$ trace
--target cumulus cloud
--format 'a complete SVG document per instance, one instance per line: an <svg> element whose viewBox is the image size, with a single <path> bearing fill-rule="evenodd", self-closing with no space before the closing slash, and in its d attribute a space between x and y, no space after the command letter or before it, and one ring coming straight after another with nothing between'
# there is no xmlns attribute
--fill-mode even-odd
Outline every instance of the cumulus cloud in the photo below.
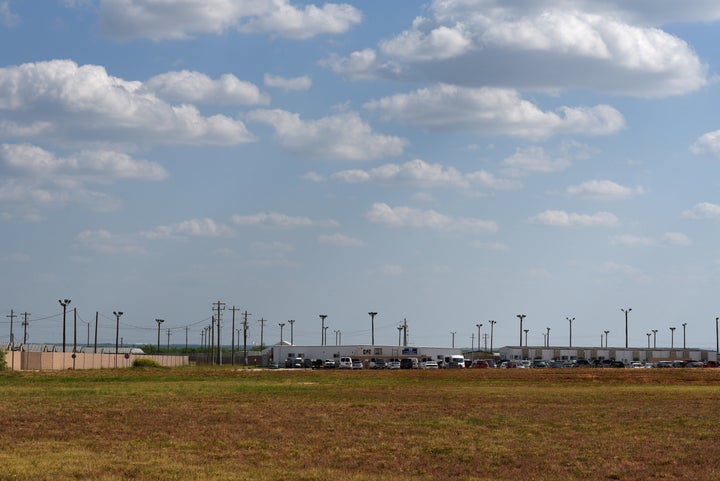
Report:
<svg viewBox="0 0 720 481"><path fill-rule="evenodd" d="M606 200L625 199L644 194L645 190L642 186L630 187L626 187L609 180L590 180L582 183L578 185L570 186L566 190L569 195L584 197L602 200Z"/></svg>
<svg viewBox="0 0 720 481"><path fill-rule="evenodd" d="M231 28L248 33L266 33L286 38L305 39L318 35L342 33L362 21L362 13L352 5L327 3L320 7L310 4L300 8L291 5L288 0L257 1L253 0L185 0L181 2L168 2L164 0L101 0L98 23L100 32L108 37L123 40L146 38L154 40L171 39L182 39L201 34L219 34Z"/></svg>
<svg viewBox="0 0 720 481"><path fill-rule="evenodd" d="M230 74L225 74L215 80L200 72L183 70L164 73L151 78L143 85L146 90L165 100L183 102L220 104L263 105L269 103L269 97L265 94L253 83L241 80Z"/></svg>
<svg viewBox="0 0 720 481"><path fill-rule="evenodd" d="M420 89L410 93L394 95L366 103L365 108L380 111L384 118L428 129L445 130L466 130L485 135L502 135L534 139L542 139L553 135L566 134L605 135L615 133L624 127L625 122L621 113L606 104L593 107L562 107L555 112L543 111L532 103L521 98L517 90L501 88L471 88L445 84L438 84L432 87Z"/></svg>
<svg viewBox="0 0 720 481"><path fill-rule="evenodd" d="M89 188L87 184L109 184L122 181L161 181L167 178L168 174L162 166L153 162L135 159L124 153L105 150L85 150L62 157L32 144L0 144L0 164L6 167L8 173L13 172L14 176L8 175L0 181L0 205L9 210L3 212L4 218L19 218L36 221L44 219L44 212L53 209L61 209L69 205L77 205L95 212L111 212L121 208L123 202L112 196Z"/></svg>
<svg viewBox="0 0 720 481"><path fill-rule="evenodd" d="M496 232L497 224L493 221L474 218L453 218L432 210L422 210L404 206L392 207L385 203L375 203L365 215L366 219L373 223L381 224L396 228L405 227L434 230L446 232Z"/></svg>
<svg viewBox="0 0 720 481"><path fill-rule="evenodd" d="M321 244L334 246L341 247L359 247L364 245L363 241L359 239L348 236L340 233L329 235L322 235L318 237L318 242Z"/></svg>
<svg viewBox="0 0 720 481"><path fill-rule="evenodd" d="M682 216L685 218L697 220L712 219L720 219L720 205L707 202L702 202L683 212Z"/></svg>
<svg viewBox="0 0 720 481"><path fill-rule="evenodd" d="M86 181L106 183L122 180L160 181L167 178L168 173L160 164L144 160L137 160L124 153L105 150L85 150L62 157L58 157L51 152L31 144L0 144L0 160L10 168L31 173L33 176L51 178L63 177L65 184L72 180L73 184Z"/></svg>
<svg viewBox="0 0 720 481"><path fill-rule="evenodd" d="M310 77L306 75L304 76L288 78L270 74L264 74L264 84L269 87L281 88L281 89L298 91L309 90L312 85L312 81Z"/></svg>
<svg viewBox="0 0 720 481"><path fill-rule="evenodd" d="M125 80L108 75L103 66L80 65L68 60L53 60L44 62L30 63L0 69L0 136L14 137L20 134L27 138L41 138L45 141L63 142L72 141L99 142L142 142L164 144L210 144L233 145L256 140L241 121L221 115L203 117L195 106L187 104L175 106L162 101L154 94L144 89L142 82ZM43 122L39 125L36 118L42 118Z"/></svg>
<svg viewBox="0 0 720 481"><path fill-rule="evenodd" d="M619 224L619 220L614 214L607 212L600 212L593 214L585 214L571 213L561 210L547 210L531 218L530 221L536 223L549 226L570 227L614 227Z"/></svg>
<svg viewBox="0 0 720 481"><path fill-rule="evenodd" d="M720 130L709 132L701 136L690 148L691 152L697 155L705 155L720 156Z"/></svg>
<svg viewBox="0 0 720 481"><path fill-rule="evenodd" d="M282 110L258 110L248 114L248 119L269 124L274 127L276 136L283 147L294 154L321 159L365 160L398 155L402 152L407 144L407 140L399 137L374 133L370 125L360 118L357 113L350 112L334 115L316 120L302 120L300 115Z"/></svg>
<svg viewBox="0 0 720 481"><path fill-rule="evenodd" d="M708 68L686 42L660 28L666 21L678 22L681 17L693 22L718 18L718 8L709 1L694 2L688 13L666 1L659 7L642 2L539 0L534 2L495 0L466 0L458 2L435 0L429 5L426 15L416 18L408 29L382 42L374 49L369 47L344 57L332 56L325 63L340 74L357 77L386 77L442 82L466 86L503 85L524 89L563 89L582 88L611 93L641 96L661 96L683 94L697 90L708 83Z"/></svg>
<svg viewBox="0 0 720 481"><path fill-rule="evenodd" d="M201 219L192 219L169 225L159 226L152 230L141 233L142 236L149 239L183 239L189 237L225 237L232 236L234 232L231 227L215 222L213 219L207 218Z"/></svg>
<svg viewBox="0 0 720 481"><path fill-rule="evenodd" d="M12 27L16 25L20 22L20 17L12 12L10 8L9 0L5 0L0 3L0 26L8 27Z"/></svg>
<svg viewBox="0 0 720 481"><path fill-rule="evenodd" d="M308 217L302 216L288 216L290 215L274 212L267 212L263 211L255 214L247 215L241 215L237 214L232 216L232 222L237 225L261 226L287 228L306 227L318 225L325 226L334 227L339 224L333 220L320 221L314 220Z"/></svg>
<svg viewBox="0 0 720 481"><path fill-rule="evenodd" d="M464 174L453 167L446 167L440 164L430 164L420 159L416 159L402 164L385 164L368 170L356 169L339 171L331 175L331 179L349 183L376 183L395 184L404 183L426 187L435 187L468 188L474 185L500 190L513 189L519 187L518 183L512 180L503 179L483 170Z"/></svg>
<svg viewBox="0 0 720 481"><path fill-rule="evenodd" d="M76 236L77 248L81 250L87 250L96 252L105 255L138 255L145 254L146 250L136 242L133 238L114 235L108 231L103 229L97 230L86 230L81 232Z"/></svg>

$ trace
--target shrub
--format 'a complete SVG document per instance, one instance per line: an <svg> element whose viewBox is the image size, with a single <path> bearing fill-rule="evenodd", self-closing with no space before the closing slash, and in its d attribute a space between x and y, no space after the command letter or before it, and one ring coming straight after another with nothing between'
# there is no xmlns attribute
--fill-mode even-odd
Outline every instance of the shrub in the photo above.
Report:
<svg viewBox="0 0 720 481"><path fill-rule="evenodd" d="M0 371L7 370L8 368L5 351L1 349L0 350Z"/></svg>
<svg viewBox="0 0 720 481"><path fill-rule="evenodd" d="M162 367L158 362L152 359L146 358L138 358L133 361L132 367L137 368L157 368Z"/></svg>

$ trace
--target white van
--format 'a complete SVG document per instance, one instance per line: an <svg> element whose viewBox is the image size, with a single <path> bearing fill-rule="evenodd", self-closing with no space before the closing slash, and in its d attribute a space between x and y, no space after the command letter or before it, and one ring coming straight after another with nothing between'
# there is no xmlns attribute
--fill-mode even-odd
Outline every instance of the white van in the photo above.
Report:
<svg viewBox="0 0 720 481"><path fill-rule="evenodd" d="M352 358L348 357L340 357L340 359L338 367L342 369L352 369Z"/></svg>

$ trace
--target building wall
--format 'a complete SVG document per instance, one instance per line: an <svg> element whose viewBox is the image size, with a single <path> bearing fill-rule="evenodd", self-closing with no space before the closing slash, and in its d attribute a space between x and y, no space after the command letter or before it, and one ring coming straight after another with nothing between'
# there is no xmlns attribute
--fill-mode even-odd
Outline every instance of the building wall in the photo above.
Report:
<svg viewBox="0 0 720 481"><path fill-rule="evenodd" d="M372 358L381 357L387 359L395 358L412 357L420 359L424 357L435 359L452 355L463 355L462 350L458 348L442 348L407 346L380 346L358 345L324 346L274 345L271 349L271 356L274 361L283 364L287 358L301 357L308 359L326 359L337 360L341 357L349 357L366 361Z"/></svg>
<svg viewBox="0 0 720 481"><path fill-rule="evenodd" d="M101 354L79 353L73 359L73 352L41 352L13 351L5 353L8 367L13 370L50 370L83 369L124 368L131 367L133 360L144 358L151 359L163 366L171 367L189 365L188 356L129 354L126 359L125 354Z"/></svg>
<svg viewBox="0 0 720 481"><path fill-rule="evenodd" d="M501 358L510 360L521 359L541 359L545 360L562 359L610 359L622 361L628 363L634 361L648 361L655 362L663 360L693 360L697 361L718 360L717 352L710 350L704 350L695 348L687 349L674 349L614 348L589 348L585 347L573 348L545 347L530 346L530 347L507 346L499 350Z"/></svg>

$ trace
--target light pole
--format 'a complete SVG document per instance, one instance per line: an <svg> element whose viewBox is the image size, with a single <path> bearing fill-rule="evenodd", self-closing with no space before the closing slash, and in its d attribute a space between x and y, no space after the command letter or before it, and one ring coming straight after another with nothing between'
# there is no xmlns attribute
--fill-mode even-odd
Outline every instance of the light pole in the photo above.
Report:
<svg viewBox="0 0 720 481"><path fill-rule="evenodd" d="M605 347L607 350L608 346L608 335L610 331L608 330L606 330L604 331L605 335Z"/></svg>
<svg viewBox="0 0 720 481"><path fill-rule="evenodd" d="M323 314L319 315L322 324L321 327L321 346L325 345L324 341L325 331L325 320L327 316L328 315Z"/></svg>
<svg viewBox="0 0 720 481"><path fill-rule="evenodd" d="M475 325L478 329L478 338L477 336L478 342L478 351L480 351L481 330L481 329L483 325L482 323L479 323Z"/></svg>
<svg viewBox="0 0 720 481"><path fill-rule="evenodd" d="M550 345L550 327L545 328L547 329L546 343L546 347L549 347Z"/></svg>
<svg viewBox="0 0 720 481"><path fill-rule="evenodd" d="M524 329L525 337L525 345L527 348L528 344L528 339L527 341L529 329Z"/></svg>
<svg viewBox="0 0 720 481"><path fill-rule="evenodd" d="M621 308L621 311L624 312L625 316L625 347L627 350L628 346L628 313L633 310L630 308L625 309Z"/></svg>
<svg viewBox="0 0 720 481"><path fill-rule="evenodd" d="M157 323L158 328L157 335L157 352L159 355L160 351L160 332L161 324L165 321L162 319L155 319L155 320Z"/></svg>
<svg viewBox="0 0 720 481"><path fill-rule="evenodd" d="M686 323L682 323L683 329L683 348L685 351L686 347L686 329L687 323L685 322Z"/></svg>
<svg viewBox="0 0 720 481"><path fill-rule="evenodd" d="M490 320L489 322L491 326L490 343L490 349L492 355L493 349L493 342L494 326L496 322L495 320Z"/></svg>
<svg viewBox="0 0 720 481"><path fill-rule="evenodd" d="M650 341L651 333L649 332L645 335L647 335L648 341L648 349L650 349Z"/></svg>
<svg viewBox="0 0 720 481"><path fill-rule="evenodd" d="M655 348L657 347L656 342L656 335L658 331L657 329L653 329L652 331L653 335L653 348Z"/></svg>
<svg viewBox="0 0 720 481"><path fill-rule="evenodd" d="M718 322L720 319L720 317L716 317L716 357L719 351L720 353L720 332L718 328Z"/></svg>
<svg viewBox="0 0 720 481"><path fill-rule="evenodd" d="M401 346L401 335L403 328L402 324L397 327L398 331L398 346Z"/></svg>
<svg viewBox="0 0 720 481"><path fill-rule="evenodd" d="M515 317L518 317L520 320L520 347L522 347L522 341L523 325L523 321L526 316L525 314L519 314Z"/></svg>
<svg viewBox="0 0 720 481"><path fill-rule="evenodd" d="M330 326L325 326L324 329L324 345L327 345L327 331L329 327Z"/></svg>
<svg viewBox="0 0 720 481"><path fill-rule="evenodd" d="M566 317L566 321L567 319L569 323L569 347L572 347L572 324L575 319L574 317L570 318L571 317Z"/></svg>
<svg viewBox="0 0 720 481"><path fill-rule="evenodd" d="M71 299L66 299L62 300L59 300L59 302L63 308L63 344L62 348L64 353L66 350L66 313L67 305L71 303Z"/></svg>
<svg viewBox="0 0 720 481"><path fill-rule="evenodd" d="M379 313L372 311L367 313L371 316L371 345L373 346L375 345L374 338L374 320L375 316Z"/></svg>
<svg viewBox="0 0 720 481"><path fill-rule="evenodd" d="M676 327L670 327L671 335L671 349L675 348L674 347L674 329L675 331Z"/></svg>
<svg viewBox="0 0 720 481"><path fill-rule="evenodd" d="M288 319L288 323L290 324L290 336L291 334L290 343L292 345L294 345L294 326L295 320L293 319L289 320Z"/></svg>
<svg viewBox="0 0 720 481"><path fill-rule="evenodd" d="M455 337L456 331L450 331L450 332L452 336L452 348L456 347L455 346Z"/></svg>
<svg viewBox="0 0 720 481"><path fill-rule="evenodd" d="M283 328L285 324L286 323L279 323L280 331L280 340L278 360L277 361L278 367L280 367L280 362L282 359L283 336Z"/></svg>
<svg viewBox="0 0 720 481"><path fill-rule="evenodd" d="M123 313L122 311L114 311L113 313L116 317L116 332L115 353L115 367L117 367L117 357L119 349L119 320Z"/></svg>

